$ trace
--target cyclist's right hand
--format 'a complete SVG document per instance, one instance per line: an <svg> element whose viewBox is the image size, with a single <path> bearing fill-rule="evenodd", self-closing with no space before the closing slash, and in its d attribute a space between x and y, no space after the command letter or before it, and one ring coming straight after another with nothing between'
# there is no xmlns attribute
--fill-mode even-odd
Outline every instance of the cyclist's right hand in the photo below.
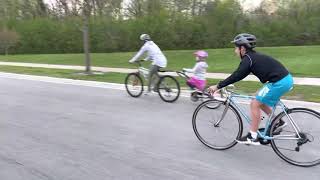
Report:
<svg viewBox="0 0 320 180"><path fill-rule="evenodd" d="M213 94L217 91L218 91L217 85L212 85L214 86L210 86L208 89L209 93L213 96L215 95Z"/></svg>

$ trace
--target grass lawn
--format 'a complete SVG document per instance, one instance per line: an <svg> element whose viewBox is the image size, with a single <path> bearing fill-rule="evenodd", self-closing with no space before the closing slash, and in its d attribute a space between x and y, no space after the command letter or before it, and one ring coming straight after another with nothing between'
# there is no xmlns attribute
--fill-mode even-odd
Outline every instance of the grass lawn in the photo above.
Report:
<svg viewBox="0 0 320 180"><path fill-rule="evenodd" d="M86 80L99 81L104 82L123 83L126 76L126 74L120 73L106 73L102 75L78 75L79 71L54 69L38 68L15 67L13 66L0 66L0 72L9 72L23 74L35 75L55 77L75 79ZM292 91L285 96L284 99L288 99L299 100L314 102L320 102L320 86L306 86L296 85L293 91ZM252 94L256 92L262 85L257 82L249 82L243 81L235 84L239 92L243 92L248 94ZM220 80L214 79L208 79L209 85L215 84ZM181 86L186 87L184 79L178 78Z"/></svg>
<svg viewBox="0 0 320 180"><path fill-rule="evenodd" d="M256 50L274 57L282 62L294 76L307 77L320 77L320 46L292 46L288 47L266 47L258 48ZM0 61L21 62L57 64L74 65L84 65L84 58L83 54L42 54L38 55L16 55L0 56ZM234 55L233 48L229 48L225 49L208 49L209 55L208 63L209 67L208 72L216 72L231 73L235 69L236 69L239 63L239 59ZM127 52L125 53L92 53L92 65L97 66L114 67L133 68L135 67L127 62L136 52ZM168 69L173 70L179 70L185 67L192 67L195 62L192 54L195 50L177 50L173 51L166 51L164 52L168 59Z"/></svg>

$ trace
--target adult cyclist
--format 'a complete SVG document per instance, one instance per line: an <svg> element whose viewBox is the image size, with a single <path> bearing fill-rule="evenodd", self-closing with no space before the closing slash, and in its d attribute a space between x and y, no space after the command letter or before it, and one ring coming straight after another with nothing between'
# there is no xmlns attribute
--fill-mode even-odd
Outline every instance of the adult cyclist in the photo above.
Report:
<svg viewBox="0 0 320 180"><path fill-rule="evenodd" d="M240 57L241 61L236 71L233 72L229 77L215 85L208 88L212 95L216 91L224 87L241 80L247 76L251 73L258 77L262 84L264 83L263 87L256 93L256 98L251 101L250 105L252 122L251 123L250 130L247 135L235 140L239 143L243 144L247 144L260 145L260 142L258 140L257 133L261 119L261 110L265 112L269 117L271 114L271 108L276 105L282 95L283 95L292 89L293 85L293 79L291 75L288 71L280 62L269 56L257 52L253 49L256 47L256 37L251 34L243 33L237 35L232 42L235 46L235 54ZM283 128L287 124L282 120L278 123L277 128L278 130Z"/></svg>
<svg viewBox="0 0 320 180"><path fill-rule="evenodd" d="M136 61L145 53L147 53L147 57L143 60L148 60L152 61L152 63L149 70L148 81L148 91L144 94L146 95L150 93L151 91L151 84L153 83L152 80L154 75L157 76L157 80L159 79L158 76L159 78L158 72L160 68L165 68L167 65L167 60L165 56L157 45L152 41L150 36L147 34L141 34L140 36L140 40L145 42L138 52L129 62L132 63ZM157 90L156 86L153 90ZM154 84L157 84L157 82L154 82Z"/></svg>

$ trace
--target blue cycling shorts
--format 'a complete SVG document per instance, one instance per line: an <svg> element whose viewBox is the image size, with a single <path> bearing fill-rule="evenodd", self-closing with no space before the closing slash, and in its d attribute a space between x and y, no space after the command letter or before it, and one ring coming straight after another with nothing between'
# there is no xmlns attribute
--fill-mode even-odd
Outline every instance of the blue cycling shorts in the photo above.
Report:
<svg viewBox="0 0 320 180"><path fill-rule="evenodd" d="M293 88L293 79L291 75L292 74L289 74L277 82L271 83L266 83L258 92L256 96L256 98L258 101L271 107L275 106L283 95L288 92Z"/></svg>

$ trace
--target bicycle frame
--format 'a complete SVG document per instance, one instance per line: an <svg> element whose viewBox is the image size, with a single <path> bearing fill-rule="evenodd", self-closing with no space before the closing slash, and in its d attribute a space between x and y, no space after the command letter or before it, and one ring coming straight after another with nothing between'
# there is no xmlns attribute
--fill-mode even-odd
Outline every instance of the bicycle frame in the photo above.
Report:
<svg viewBox="0 0 320 180"><path fill-rule="evenodd" d="M149 74L149 69L146 68L142 66L141 62L139 61L134 62L137 64L138 68L138 69L137 73L141 75L144 79L147 79Z"/></svg>
<svg viewBox="0 0 320 180"><path fill-rule="evenodd" d="M150 70L142 66L141 62L139 61L135 62L138 64L138 70L137 74L138 73L145 79L143 80L148 80L148 75L149 77ZM158 79L160 79L161 76L157 73L155 74Z"/></svg>
<svg viewBox="0 0 320 180"><path fill-rule="evenodd" d="M149 69L145 68L141 66L138 68L138 72L142 77L143 75L144 79L147 79L149 74Z"/></svg>
<svg viewBox="0 0 320 180"><path fill-rule="evenodd" d="M284 140L296 140L301 139L300 133L300 130L297 124L295 123L290 115L288 115L287 111L288 109L282 101L280 100L272 109L271 115L270 115L265 123L265 127L263 131L259 131L257 132L259 136L260 137L265 140L279 139ZM294 129L296 134L294 135L276 135L272 137L268 136L268 130L270 127L273 117L278 106L279 108L280 106L281 112L279 113L284 112L286 116L289 119L290 123ZM248 124L251 124L251 120L250 118L240 106L236 99L238 98L243 99L251 100L256 98L254 96L244 95L237 94L231 91L224 89L225 92L224 92L227 96L225 101L226 105L226 108L223 113L220 120L214 125L218 125L223 119L227 112L229 104L232 104L235 108L245 119Z"/></svg>

